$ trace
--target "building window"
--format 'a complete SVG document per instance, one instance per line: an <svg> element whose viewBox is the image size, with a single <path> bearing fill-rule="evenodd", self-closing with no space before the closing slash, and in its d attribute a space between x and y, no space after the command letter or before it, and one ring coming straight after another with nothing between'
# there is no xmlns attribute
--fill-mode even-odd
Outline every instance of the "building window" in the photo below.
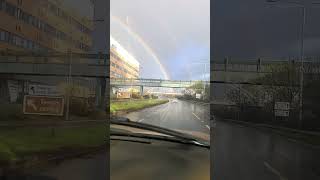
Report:
<svg viewBox="0 0 320 180"><path fill-rule="evenodd" d="M34 44L32 40L31 42L29 39L28 44L28 49L33 49L34 48Z"/></svg>
<svg viewBox="0 0 320 180"><path fill-rule="evenodd" d="M5 4L4 0L0 0L0 11L4 9L4 4Z"/></svg>
<svg viewBox="0 0 320 180"><path fill-rule="evenodd" d="M26 13L22 11L21 10L21 14L20 19L26 23L29 23L29 15Z"/></svg>
<svg viewBox="0 0 320 180"><path fill-rule="evenodd" d="M15 6L11 5L10 3L6 3L6 11L9 15L14 16L16 15L16 11L17 11Z"/></svg>
<svg viewBox="0 0 320 180"><path fill-rule="evenodd" d="M27 45L27 40L26 39L22 39L22 42L21 43L23 48L27 49L28 48Z"/></svg>
<svg viewBox="0 0 320 180"><path fill-rule="evenodd" d="M5 32L4 31L0 31L0 39L1 41L5 41Z"/></svg>
<svg viewBox="0 0 320 180"><path fill-rule="evenodd" d="M10 41L10 34L8 32L4 32L5 34L5 41L9 43Z"/></svg>
<svg viewBox="0 0 320 180"><path fill-rule="evenodd" d="M29 23L36 27L37 27L37 20L34 16L30 16L30 22Z"/></svg>
<svg viewBox="0 0 320 180"><path fill-rule="evenodd" d="M21 41L20 37L14 36L14 40L15 40L14 44L17 46L21 46L20 41L21 43Z"/></svg>

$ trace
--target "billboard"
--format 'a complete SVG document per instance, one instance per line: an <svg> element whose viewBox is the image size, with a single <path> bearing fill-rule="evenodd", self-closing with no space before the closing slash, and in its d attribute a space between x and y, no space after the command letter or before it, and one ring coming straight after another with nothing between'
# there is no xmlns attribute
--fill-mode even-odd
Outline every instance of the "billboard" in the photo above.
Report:
<svg viewBox="0 0 320 180"><path fill-rule="evenodd" d="M39 84L31 84L29 85L29 89L28 91L30 95L39 95L56 96L62 93L59 93L56 86L43 85Z"/></svg>
<svg viewBox="0 0 320 180"><path fill-rule="evenodd" d="M64 106L64 97L54 96L40 96L26 95L25 97L24 95L23 108L23 113L26 114L49 115L58 116L63 116Z"/></svg>
<svg viewBox="0 0 320 180"><path fill-rule="evenodd" d="M275 114L275 116L277 116L288 117L289 115L290 107L290 103L288 102L275 102L274 110Z"/></svg>

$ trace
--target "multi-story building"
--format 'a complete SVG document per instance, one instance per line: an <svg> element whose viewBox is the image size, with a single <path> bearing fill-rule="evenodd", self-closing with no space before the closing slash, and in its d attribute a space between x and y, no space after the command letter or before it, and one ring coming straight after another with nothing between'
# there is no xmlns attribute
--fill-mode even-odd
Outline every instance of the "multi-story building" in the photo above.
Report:
<svg viewBox="0 0 320 180"><path fill-rule="evenodd" d="M50 59L50 63L55 62L64 62L67 58L51 58L48 52L57 53L63 53L69 51L76 53L90 53L93 42L92 36L93 26L93 11L94 5L91 0L83 1L81 3L87 3L85 11L77 5L78 0L71 1L61 0L0 0L0 52L6 52L13 55L28 52L42 52L46 58L42 58L45 63L48 56ZM10 102L15 102L26 94L30 93L28 88L32 84L54 87L61 83L65 82L59 80L55 77L33 76L13 75L4 76L0 76L0 101L7 101L10 96ZM23 61L38 61L37 57L20 57L16 60ZM10 60L14 58L5 56L0 54L2 60ZM23 68L23 66L17 66L17 68ZM73 6L71 3L75 3Z"/></svg>
<svg viewBox="0 0 320 180"><path fill-rule="evenodd" d="M89 51L92 45L92 39L91 34L93 27L92 17L86 17L73 10L69 9L59 0L0 0L0 50L25 51L58 52L65 52L69 50L73 52L81 53L85 53ZM88 0L89 4L93 2Z"/></svg>
<svg viewBox="0 0 320 180"><path fill-rule="evenodd" d="M112 37L110 37L110 77L113 78L122 78L135 79L139 78L139 62L129 53Z"/></svg>

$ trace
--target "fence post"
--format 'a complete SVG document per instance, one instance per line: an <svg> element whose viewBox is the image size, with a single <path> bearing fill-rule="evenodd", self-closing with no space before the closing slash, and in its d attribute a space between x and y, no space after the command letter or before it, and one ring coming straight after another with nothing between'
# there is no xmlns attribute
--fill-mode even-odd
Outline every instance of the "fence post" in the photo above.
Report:
<svg viewBox="0 0 320 180"><path fill-rule="evenodd" d="M238 96L239 105L238 108L239 108L238 111L238 120L240 121L241 107L241 84L239 84L238 91L239 98Z"/></svg>
<svg viewBox="0 0 320 180"><path fill-rule="evenodd" d="M257 67L257 72L260 72L261 70L261 60L262 59L258 58Z"/></svg>
<svg viewBox="0 0 320 180"><path fill-rule="evenodd" d="M224 69L225 73L227 71L228 67L227 68L229 59L228 57L225 57L224 62L224 67L225 65Z"/></svg>

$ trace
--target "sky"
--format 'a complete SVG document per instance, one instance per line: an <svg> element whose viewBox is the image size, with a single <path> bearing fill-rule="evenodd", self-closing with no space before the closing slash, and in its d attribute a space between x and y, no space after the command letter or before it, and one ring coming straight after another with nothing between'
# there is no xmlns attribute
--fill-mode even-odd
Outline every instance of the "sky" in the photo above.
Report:
<svg viewBox="0 0 320 180"><path fill-rule="evenodd" d="M141 0L111 0L110 8L111 14L110 28L111 35L124 47L140 62L142 78L155 78L181 80L202 79L209 76L210 48L210 0L163 0L159 1Z"/></svg>
<svg viewBox="0 0 320 180"><path fill-rule="evenodd" d="M179 80L200 79L204 77L209 77L209 67L210 51L212 62L228 57L241 60L262 58L274 59L292 57L298 58L300 54L302 14L301 8L291 6L287 6L283 3L277 3L277 7L268 5L264 0L214 0L210 2L210 0L162 0L158 1L142 0L110 0L110 34L140 62L141 70L141 77L146 78L179 79ZM311 0L296 0L306 5L306 21L304 37L305 56L320 56L320 51L320 16L320 5L310 5ZM77 1L77 6L87 7L83 5L90 0ZM80 8L82 12L92 14L88 8ZM72 2L76 0L64 0Z"/></svg>

